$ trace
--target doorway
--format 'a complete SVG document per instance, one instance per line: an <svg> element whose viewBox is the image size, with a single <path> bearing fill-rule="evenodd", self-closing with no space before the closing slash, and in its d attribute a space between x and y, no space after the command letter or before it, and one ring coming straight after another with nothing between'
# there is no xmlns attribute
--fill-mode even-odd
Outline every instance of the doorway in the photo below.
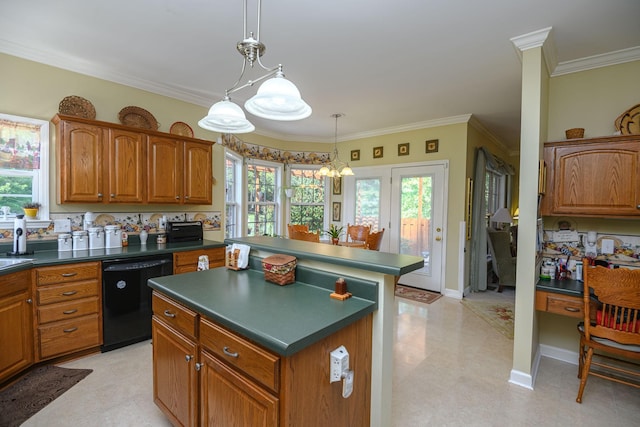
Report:
<svg viewBox="0 0 640 427"><path fill-rule="evenodd" d="M356 175L344 178L344 222L354 224L373 224L374 229L386 228L380 251L419 256L424 259L424 267L411 273L401 276L399 283L436 292L442 291L446 259L443 255L446 243L446 231L444 225L446 214L447 177L448 161L353 169Z"/></svg>

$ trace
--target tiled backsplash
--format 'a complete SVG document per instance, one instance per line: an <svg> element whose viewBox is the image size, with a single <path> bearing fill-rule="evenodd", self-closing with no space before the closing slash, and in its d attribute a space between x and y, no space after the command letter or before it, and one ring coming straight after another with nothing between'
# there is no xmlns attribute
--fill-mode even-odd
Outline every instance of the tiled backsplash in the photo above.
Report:
<svg viewBox="0 0 640 427"><path fill-rule="evenodd" d="M596 250L599 258L606 259L613 263L634 265L640 263L640 236L626 235L618 235L603 233L596 233ZM544 245L543 256L552 258L566 256L571 256L577 258L581 258L585 256L588 245L587 240L587 231L561 230L544 230ZM613 243L612 254L603 253L603 242L612 241ZM577 240L572 239L577 236Z"/></svg>
<svg viewBox="0 0 640 427"><path fill-rule="evenodd" d="M191 212L135 213L94 213L96 226L118 225L127 233L135 235L145 228L150 234L158 233L159 220L166 214L167 221L187 221L198 220L203 222L204 231L215 231L221 229L221 212L217 211L209 212ZM30 228L27 221L27 240L56 240L59 233L54 230L54 220L66 219L71 222L71 231L83 230L82 222L85 212L81 213L72 213L50 214L50 224L46 227ZM0 228L0 243L13 242L13 227L8 228Z"/></svg>

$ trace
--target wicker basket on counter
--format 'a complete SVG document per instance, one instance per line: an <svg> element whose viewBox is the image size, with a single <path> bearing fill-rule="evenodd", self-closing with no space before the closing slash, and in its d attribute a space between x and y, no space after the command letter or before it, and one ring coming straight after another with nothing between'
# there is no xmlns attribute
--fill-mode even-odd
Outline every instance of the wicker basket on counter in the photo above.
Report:
<svg viewBox="0 0 640 427"><path fill-rule="evenodd" d="M583 138L585 129L583 128L573 128L565 131L566 137L568 139L576 139Z"/></svg>
<svg viewBox="0 0 640 427"><path fill-rule="evenodd" d="M265 280L281 285L291 284L295 282L295 272L297 261L295 257L287 255L278 254L263 258L262 263Z"/></svg>

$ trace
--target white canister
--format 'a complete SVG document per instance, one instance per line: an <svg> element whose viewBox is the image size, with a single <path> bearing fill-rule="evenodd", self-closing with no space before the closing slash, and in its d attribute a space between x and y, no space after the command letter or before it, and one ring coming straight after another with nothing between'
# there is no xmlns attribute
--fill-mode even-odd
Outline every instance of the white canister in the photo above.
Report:
<svg viewBox="0 0 640 427"><path fill-rule="evenodd" d="M122 247L122 240L121 229L116 225L106 225L105 228L105 248L118 248Z"/></svg>
<svg viewBox="0 0 640 427"><path fill-rule="evenodd" d="M102 227L92 227L88 229L89 241L89 249L100 249L104 248L105 244L104 231Z"/></svg>
<svg viewBox="0 0 640 427"><path fill-rule="evenodd" d="M87 250L88 248L88 241L87 232L85 231L74 231L73 234L73 250Z"/></svg>
<svg viewBox="0 0 640 427"><path fill-rule="evenodd" d="M583 281L583 263L582 261L578 261L577 263L576 261L575 280L579 281Z"/></svg>
<svg viewBox="0 0 640 427"><path fill-rule="evenodd" d="M148 232L144 229L140 231L139 236L141 245L146 245L148 237Z"/></svg>
<svg viewBox="0 0 640 427"><path fill-rule="evenodd" d="M58 251L71 251L73 247L72 241L73 242L71 234L59 234L58 237Z"/></svg>

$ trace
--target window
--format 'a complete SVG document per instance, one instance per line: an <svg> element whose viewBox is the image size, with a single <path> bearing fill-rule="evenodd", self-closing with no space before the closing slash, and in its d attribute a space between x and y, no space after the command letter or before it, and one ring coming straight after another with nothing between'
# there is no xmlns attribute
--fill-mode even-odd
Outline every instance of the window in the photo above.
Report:
<svg viewBox="0 0 640 427"><path fill-rule="evenodd" d="M272 164L265 162L257 162L257 161L247 166L247 236L258 236L265 235L274 236L278 234L279 201L277 189L281 188L280 183L282 166L278 164Z"/></svg>
<svg viewBox="0 0 640 427"><path fill-rule="evenodd" d="M242 196L241 192L242 172L242 158L227 151L225 158L225 215L226 219L225 224L225 238L237 237L241 236L241 204Z"/></svg>
<svg viewBox="0 0 640 427"><path fill-rule="evenodd" d="M49 187L48 172L49 122L41 120L2 114L0 114L0 205L9 207L11 216L22 213L22 206L27 202L37 202L41 204L39 213L40 219L48 218L49 209L48 205Z"/></svg>
<svg viewBox="0 0 640 427"><path fill-rule="evenodd" d="M489 216L496 212L499 208L506 207L506 176L488 168L485 173L486 174L485 185L485 200L486 210L485 215Z"/></svg>
<svg viewBox="0 0 640 427"><path fill-rule="evenodd" d="M380 207L381 197L380 199L381 185L380 178L366 178L360 179L356 178L356 189L355 212L354 225L370 225L373 229L380 229Z"/></svg>
<svg viewBox="0 0 640 427"><path fill-rule="evenodd" d="M327 195L325 183L326 180L318 173L318 169L298 168L290 168L290 187L292 191L292 195L290 199L289 224L307 224L310 231L325 230L325 210Z"/></svg>

